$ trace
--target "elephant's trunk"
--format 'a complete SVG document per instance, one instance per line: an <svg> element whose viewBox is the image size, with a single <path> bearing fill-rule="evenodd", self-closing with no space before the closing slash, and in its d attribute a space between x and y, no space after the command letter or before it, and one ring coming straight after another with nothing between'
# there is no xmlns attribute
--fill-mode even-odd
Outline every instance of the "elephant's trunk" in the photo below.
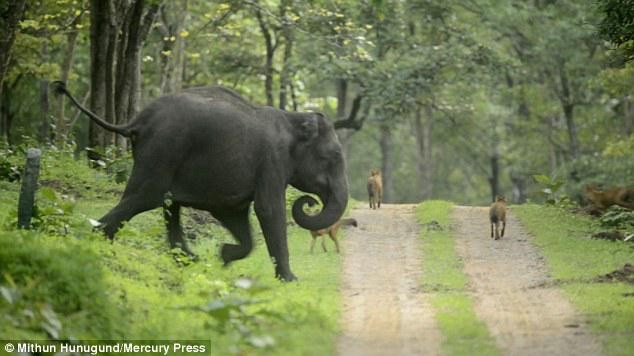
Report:
<svg viewBox="0 0 634 356"><path fill-rule="evenodd" d="M306 195L300 197L293 203L292 214L294 220L302 228L313 231L324 229L329 227L336 223L342 216L346 208L348 200L348 193L347 184L345 181L344 184L339 184L339 189L333 188L329 194L320 194L319 196L324 205L322 211L315 215L309 215L304 212L303 207L307 204L313 206L318 203L313 197Z"/></svg>

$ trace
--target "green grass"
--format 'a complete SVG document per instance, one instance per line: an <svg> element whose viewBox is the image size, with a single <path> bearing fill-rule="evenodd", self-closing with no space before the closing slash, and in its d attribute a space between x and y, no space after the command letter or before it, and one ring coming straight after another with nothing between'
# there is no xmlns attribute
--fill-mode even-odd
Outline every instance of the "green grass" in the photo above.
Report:
<svg viewBox="0 0 634 356"><path fill-rule="evenodd" d="M631 355L634 347L634 286L621 283L596 283L591 281L596 277L620 268L626 263L634 263L634 249L630 243L599 240L589 238L596 227L590 218L571 214L555 207L532 205L513 206L513 211L520 219L522 223L535 238L535 243L541 250L552 276L561 283L561 287L579 311L585 315L593 330L602 337L604 349L609 355Z"/></svg>
<svg viewBox="0 0 634 356"><path fill-rule="evenodd" d="M431 303L435 310L435 316L443 336L442 345L442 352L447 355L490 355L499 354L493 339L489 334L485 324L477 319L473 307L473 302L467 292L467 278L462 271L463 266L454 249L454 242L450 229L450 221L449 214L454 204L442 201L428 201L421 204L416 211L420 223L425 224L435 220L442 226L444 230L428 230L423 224L422 241L423 264L422 283L423 289L428 293L432 293Z"/></svg>
<svg viewBox="0 0 634 356"><path fill-rule="evenodd" d="M51 338L51 323L58 338L96 339L210 340L213 356L234 353L290 355L316 355L333 354L339 328L340 302L339 288L341 257L333 252L309 254L310 233L290 225L288 235L292 269L299 279L297 283L282 283L274 278L274 270L255 217L251 219L256 242L255 251L248 257L224 269L218 257L220 243L233 240L224 229L214 224L195 225L186 217L185 224L196 231L197 239L191 246L201 259L193 263L176 251L169 251L160 210L147 212L137 216L118 233L114 244L107 241L101 234L93 232L88 218L97 219L117 203L122 184L114 184L108 174L91 169L81 161L75 161L68 154L44 152L41 177L56 194L38 193L39 204L52 206L55 213L43 220L36 230L28 232L14 230L19 183L0 182L0 288L0 333L5 338ZM225 301L230 317L214 311L205 312L200 309L212 301ZM238 288L233 284L242 277L255 281L257 288ZM230 306L232 299L255 303L242 308ZM54 208L67 205L73 208L63 213Z"/></svg>

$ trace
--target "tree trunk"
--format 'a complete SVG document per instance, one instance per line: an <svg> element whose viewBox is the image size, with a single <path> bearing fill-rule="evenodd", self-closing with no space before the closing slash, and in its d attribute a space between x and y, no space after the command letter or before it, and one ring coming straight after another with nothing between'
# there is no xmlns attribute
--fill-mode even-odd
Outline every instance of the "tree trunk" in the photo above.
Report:
<svg viewBox="0 0 634 356"><path fill-rule="evenodd" d="M381 165L381 169L383 184L383 202L393 202L393 186L392 177L393 169L392 146L392 135L391 128L386 125L382 125L380 131L381 129L380 145L382 157Z"/></svg>
<svg viewBox="0 0 634 356"><path fill-rule="evenodd" d="M161 94L169 94L181 91L182 83L184 57L184 53L186 38L180 35L184 25L187 21L188 7L188 0L180 0L178 1L169 1L159 11L160 22L157 28L161 35L162 39L162 52L160 55L160 69L161 75L160 88Z"/></svg>
<svg viewBox="0 0 634 356"><path fill-rule="evenodd" d="M571 156L574 159L578 158L579 154L579 149L577 129L576 124L574 120L574 105L571 104L567 105L565 103L563 109L566 121L567 130L569 138L569 148Z"/></svg>
<svg viewBox="0 0 634 356"><path fill-rule="evenodd" d="M127 123L129 119L135 115L138 110L140 98L140 69L141 51L145 40L153 23L159 8L159 4L151 4L146 10L146 4L145 0L137 0L129 11L123 26L123 33L126 40L120 43L119 55L117 65L117 70L115 100L115 123L120 124ZM120 147L126 147L125 138L115 134L115 144Z"/></svg>
<svg viewBox="0 0 634 356"><path fill-rule="evenodd" d="M290 60L292 53L292 40L288 38L288 41L285 46L283 62L282 70L280 74L280 80L279 103L279 108L286 111L287 102L287 98L290 87L290 78L292 75L292 70Z"/></svg>
<svg viewBox="0 0 634 356"><path fill-rule="evenodd" d="M514 203L521 204L525 203L527 199L527 190L526 192L527 184L527 179L525 176L511 172L510 177L511 182L513 186L512 193L512 200Z"/></svg>
<svg viewBox="0 0 634 356"><path fill-rule="evenodd" d="M293 70L291 60L293 49L293 45L294 39L292 27L292 20L287 15L287 9L292 6L292 0L285 0L280 2L280 11L282 22L282 34L285 44L284 48L282 69L280 75L279 107L280 109L285 110L287 105L288 97L288 92L290 88L290 82L293 75Z"/></svg>
<svg viewBox="0 0 634 356"><path fill-rule="evenodd" d="M623 127L622 131L625 136L628 137L634 133L634 104L631 96L628 96L623 99L623 119L624 117Z"/></svg>
<svg viewBox="0 0 634 356"><path fill-rule="evenodd" d="M569 138L569 149L571 157L574 159L578 158L579 154L579 149L577 129L574 119L574 109L575 105L572 96L570 85L565 68L565 63L561 63L559 67L559 73L561 88L560 100L566 121L567 130Z"/></svg>
<svg viewBox="0 0 634 356"><path fill-rule="evenodd" d="M0 35L0 99L2 96L3 84L9 66L11 55L11 48L14 42L16 29L18 29L18 25L24 15L26 0L14 0L0 6L0 33L3 35Z"/></svg>
<svg viewBox="0 0 634 356"><path fill-rule="evenodd" d="M49 111L50 107L49 102L49 82L46 80L39 80L39 96L40 118L40 122L38 130L38 136L40 142L45 144L50 142L50 138L51 132L50 128L51 124L49 117Z"/></svg>
<svg viewBox="0 0 634 356"><path fill-rule="evenodd" d="M293 110L293 111L297 112L299 107L299 104L297 98L295 87L292 81L289 84L291 95Z"/></svg>
<svg viewBox="0 0 634 356"><path fill-rule="evenodd" d="M11 96L6 82L1 85L4 90L0 90L1 99L0 106L0 133L2 136L4 143L11 146L11 141L10 132L12 119L11 104Z"/></svg>
<svg viewBox="0 0 634 356"><path fill-rule="evenodd" d="M550 114L547 119L547 131L549 147L549 161L550 175L552 176L557 169L558 165L557 147L556 147L553 136L553 133L555 129L555 118Z"/></svg>
<svg viewBox="0 0 634 356"><path fill-rule="evenodd" d="M260 8L256 8L256 16L263 36L265 41L266 51L265 66L264 70L265 78L265 93L267 100L267 105L274 106L273 87L273 65L274 55L277 45L273 40L273 37L268 25L262 15Z"/></svg>
<svg viewBox="0 0 634 356"><path fill-rule="evenodd" d="M491 175L489 178L489 182L491 190L491 197L492 197L491 201L495 201L496 196L500 194L499 187L499 174L500 176L499 167L499 152L494 151L490 158L491 170Z"/></svg>
<svg viewBox="0 0 634 356"><path fill-rule="evenodd" d="M491 191L491 201L495 201L496 196L500 195L499 184L500 177L499 156L500 158L499 138L497 133L496 122L495 118L492 122L491 131L491 151L490 160L491 174L488 180L490 185Z"/></svg>
<svg viewBox="0 0 634 356"><path fill-rule="evenodd" d="M417 145L417 166L419 199L426 200L431 198L433 194L433 181L434 169L432 157L432 142L433 120L433 108L429 105L425 105L425 117L424 119L420 107L417 108L415 115L414 128Z"/></svg>
<svg viewBox="0 0 634 356"><path fill-rule="evenodd" d="M125 34L125 24L130 21L129 10L128 4L121 1L116 3L110 1L108 26L109 26L108 44L106 58L106 109L105 120L110 123L117 123L118 105L116 98L118 79L122 74L119 72L125 65L124 59L121 53L126 47L127 36ZM104 132L104 140L101 144L105 146L116 144L118 138L116 134L111 132Z"/></svg>
<svg viewBox="0 0 634 356"><path fill-rule="evenodd" d="M39 141L45 144L50 143L51 133L50 108L49 97L49 84L48 80L42 79L39 82L39 96L40 118L38 133ZM45 42L42 49L42 55L41 59L45 62L50 61L49 55L48 42Z"/></svg>
<svg viewBox="0 0 634 356"><path fill-rule="evenodd" d="M347 101L348 83L346 79L341 78L336 80L337 90L337 119L343 119L346 115Z"/></svg>
<svg viewBox="0 0 634 356"><path fill-rule="evenodd" d="M72 66L74 57L78 34L78 32L75 28L81 17L77 16L71 25L72 29L67 36L67 45L62 64L60 80L65 83L67 83ZM58 145L62 145L67 139L69 135L67 121L65 117L65 96L59 95L57 98L57 112L56 129L54 135L55 141Z"/></svg>
<svg viewBox="0 0 634 356"><path fill-rule="evenodd" d="M347 80L341 78L336 81L337 103L337 120L341 120L345 118L347 109L347 100L348 84ZM342 146L342 150L344 157L348 158L349 146L350 140L352 136L351 130L341 129L337 131L340 142Z"/></svg>
<svg viewBox="0 0 634 356"><path fill-rule="evenodd" d="M106 92L107 68L108 47L110 30L109 22L110 16L110 1L96 0L91 0L91 18L90 39L91 55L90 108L92 112L99 116L104 117L106 112ZM104 130L98 126L91 120L89 123L89 134L88 147L93 148L100 146L104 140ZM95 159L99 158L93 151L89 151L89 159Z"/></svg>

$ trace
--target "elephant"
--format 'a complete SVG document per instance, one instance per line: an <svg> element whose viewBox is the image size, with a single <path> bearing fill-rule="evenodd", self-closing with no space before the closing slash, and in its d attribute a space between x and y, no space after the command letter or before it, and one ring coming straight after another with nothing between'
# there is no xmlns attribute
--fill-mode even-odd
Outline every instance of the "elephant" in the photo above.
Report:
<svg viewBox="0 0 634 356"><path fill-rule="evenodd" d="M134 164L120 202L99 220L99 227L111 240L124 222L145 211L163 207L169 244L193 255L184 238L180 220L180 207L188 207L208 211L229 231L238 243L222 245L220 254L225 265L245 257L253 250L253 240L249 220L251 202L263 232L268 252L273 261L276 277L284 281L291 281L297 279L290 269L287 234L285 191L289 184L303 192L315 194L323 204L321 211L315 214L306 214L304 206L313 206L319 202L310 195L302 195L292 204L292 217L299 226L308 230L325 229L338 221L346 208L348 200L348 186L344 156L333 126L323 114L315 112L288 112L271 107L252 104L230 89L215 87L163 96L150 103L129 123L118 126L107 122L80 104L61 82L54 82L55 92L67 96L76 107L102 128L130 138Z"/></svg>

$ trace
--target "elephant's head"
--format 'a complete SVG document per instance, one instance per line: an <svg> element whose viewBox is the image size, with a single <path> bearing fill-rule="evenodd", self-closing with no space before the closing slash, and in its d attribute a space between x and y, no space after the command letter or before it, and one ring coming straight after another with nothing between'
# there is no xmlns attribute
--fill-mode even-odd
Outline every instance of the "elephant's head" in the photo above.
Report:
<svg viewBox="0 0 634 356"><path fill-rule="evenodd" d="M334 129L321 113L287 113L288 118L292 125L294 140L291 150L291 158L293 162L294 170L291 177L290 184L296 188L305 192L316 194L321 200L323 204L322 210L316 215L307 215L303 209L306 204L313 206L318 202L310 196L302 196L294 202L292 210L293 217L297 224L303 228L313 231L326 228L337 222L345 211L348 199L348 186L345 163L341 147Z"/></svg>

